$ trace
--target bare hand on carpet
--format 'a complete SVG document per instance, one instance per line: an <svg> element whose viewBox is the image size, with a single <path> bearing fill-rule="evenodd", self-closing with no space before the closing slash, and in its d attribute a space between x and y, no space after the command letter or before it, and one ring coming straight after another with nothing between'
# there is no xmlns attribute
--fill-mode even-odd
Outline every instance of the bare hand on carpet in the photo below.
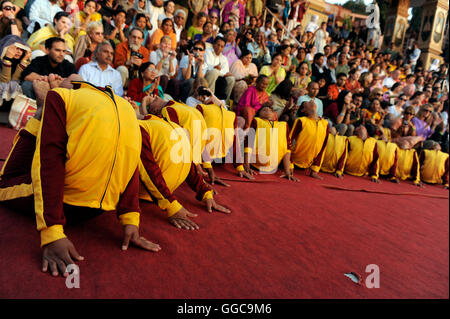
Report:
<svg viewBox="0 0 450 319"><path fill-rule="evenodd" d="M216 203L214 199L207 199L205 202L207 209L208 212L211 213L213 212L213 209L219 212L225 213L227 214L231 213L231 210Z"/></svg>
<svg viewBox="0 0 450 319"><path fill-rule="evenodd" d="M159 245L149 241L145 238L139 235L139 230L137 226L133 225L125 225L124 228L124 238L122 246L122 250L127 250L130 243L130 242L136 246L147 250L156 252L162 249Z"/></svg>
<svg viewBox="0 0 450 319"><path fill-rule="evenodd" d="M66 278L69 274L67 271L67 266L71 264L75 264L72 258L73 257L76 261L80 261L84 260L84 257L80 256L73 244L70 240L66 238L62 238L46 245L43 247L42 262L42 271L45 272L50 271L53 276L58 276L58 272Z"/></svg>
<svg viewBox="0 0 450 319"><path fill-rule="evenodd" d="M210 179L210 184L213 185L216 183L216 184L221 185L226 187L230 187L231 186L227 183L226 183L221 179L217 176L212 168L208 168L207 171L208 174Z"/></svg>
<svg viewBox="0 0 450 319"><path fill-rule="evenodd" d="M189 211L182 207L179 211L170 217L169 218L169 222L175 226L176 227L181 229L194 230L199 229L199 227L195 222L191 221L188 217L197 217L197 214L190 213Z"/></svg>

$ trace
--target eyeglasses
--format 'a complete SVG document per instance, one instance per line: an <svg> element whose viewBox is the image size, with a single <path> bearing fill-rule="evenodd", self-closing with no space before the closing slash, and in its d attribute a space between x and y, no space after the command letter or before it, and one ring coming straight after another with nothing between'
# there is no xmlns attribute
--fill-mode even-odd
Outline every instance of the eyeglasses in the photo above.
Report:
<svg viewBox="0 0 450 319"><path fill-rule="evenodd" d="M202 52L203 50L204 52L204 49L199 47L193 47L193 50L197 50Z"/></svg>
<svg viewBox="0 0 450 319"><path fill-rule="evenodd" d="M218 17L216 16L211 16L211 19L218 19Z"/></svg>
<svg viewBox="0 0 450 319"><path fill-rule="evenodd" d="M12 6L6 6L1 9L7 11L11 11L15 12L16 8Z"/></svg>

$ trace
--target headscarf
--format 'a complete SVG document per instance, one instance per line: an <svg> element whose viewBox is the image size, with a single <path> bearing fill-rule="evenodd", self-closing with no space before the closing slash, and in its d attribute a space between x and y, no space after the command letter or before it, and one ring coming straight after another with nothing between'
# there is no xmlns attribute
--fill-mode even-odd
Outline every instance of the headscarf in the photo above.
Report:
<svg viewBox="0 0 450 319"><path fill-rule="evenodd" d="M0 40L0 59L4 59L3 58L5 55L9 46L15 43L20 43L20 44L29 48L29 47L20 37L11 34L6 36Z"/></svg>

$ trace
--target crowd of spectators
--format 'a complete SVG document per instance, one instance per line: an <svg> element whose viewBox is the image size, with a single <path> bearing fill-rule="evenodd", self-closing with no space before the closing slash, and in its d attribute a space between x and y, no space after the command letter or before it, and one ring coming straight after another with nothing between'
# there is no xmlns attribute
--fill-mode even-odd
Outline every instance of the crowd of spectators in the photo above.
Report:
<svg viewBox="0 0 450 319"><path fill-rule="evenodd" d="M165 1L161 0L88 0L84 1L70 0L2 0L0 15L0 45L1 61L0 84L0 105L12 101L19 92L35 99L32 82L37 79L49 81L67 78L77 73L86 81L101 87L111 86L117 95L124 96L139 104L146 95L155 94L166 100L180 101L194 107L206 98L202 96L208 87L226 107L244 118L247 129L260 107L269 106L275 112L278 120L287 122L290 126L302 115L299 106L304 102L314 100L319 116L327 120L339 135L352 136L357 126L368 123L375 126L377 137L395 142L402 148L413 148L428 140L436 141L448 153L448 64L435 60L429 69L424 69L420 61L421 51L414 39L410 39L402 52L395 52L392 45L384 49L367 40L367 28L345 24L339 26L331 21L319 22L315 14L307 25L302 23L309 1L213 0ZM277 10L278 20L263 14L265 6Z"/></svg>

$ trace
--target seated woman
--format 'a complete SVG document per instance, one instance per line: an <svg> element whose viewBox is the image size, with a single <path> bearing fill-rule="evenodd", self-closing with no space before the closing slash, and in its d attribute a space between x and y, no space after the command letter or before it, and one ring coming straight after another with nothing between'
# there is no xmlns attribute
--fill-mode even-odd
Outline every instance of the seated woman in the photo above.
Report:
<svg viewBox="0 0 450 319"><path fill-rule="evenodd" d="M226 41L225 47L224 48L222 54L227 58L229 66L232 66L234 62L238 60L242 53L239 47L236 43L236 31L232 30L227 30L225 37Z"/></svg>
<svg viewBox="0 0 450 319"><path fill-rule="evenodd" d="M385 117L385 113L381 107L381 103L378 99L374 99L370 104L369 108L367 109L363 109L362 112L362 117L363 125L366 123L370 123L376 126L383 123L384 117Z"/></svg>
<svg viewBox="0 0 450 319"><path fill-rule="evenodd" d="M418 143L424 141L424 138L421 136L417 136L416 132L416 128L412 120L415 114L413 106L409 106L405 108L402 116L391 122L391 141L395 143L402 149L410 149L414 147Z"/></svg>
<svg viewBox="0 0 450 319"><path fill-rule="evenodd" d="M127 95L131 100L136 102L141 103L144 97L155 94L159 96L160 98L164 98L164 94L162 89L159 84L160 78L159 79L160 74L157 70L154 64L150 62L146 62L141 65L139 69L139 77L134 79L130 82L128 91Z"/></svg>
<svg viewBox="0 0 450 319"><path fill-rule="evenodd" d="M207 21L207 15L203 12L199 12L195 18L194 19L193 25L190 26L188 30L188 39L192 41L197 34L202 34L203 32L203 26Z"/></svg>
<svg viewBox="0 0 450 319"><path fill-rule="evenodd" d="M353 135L354 127L351 123L352 120L355 121L359 118L359 114L358 114L352 98L353 96L351 92L347 90L344 90L339 93L337 101L328 106L325 112L327 116L335 125L338 134L342 136L349 136Z"/></svg>
<svg viewBox="0 0 450 319"><path fill-rule="evenodd" d="M438 124L436 120L434 120L432 116L433 108L431 104L426 104L421 106L415 117L412 119L412 123L415 125L416 131L416 135L421 137L425 140L432 136L437 125Z"/></svg>
<svg viewBox="0 0 450 319"><path fill-rule="evenodd" d="M80 36L87 34L87 26L92 22L102 22L102 16L97 11L97 6L95 0L86 0L83 7L83 10L76 13L73 22L74 24L71 30L71 34L73 38L77 41Z"/></svg>
<svg viewBox="0 0 450 319"><path fill-rule="evenodd" d="M269 78L264 75L259 75L254 85L250 87L245 91L237 104L235 109L236 115L244 118L245 122L243 129L247 129L250 125L256 112L266 103L270 103L268 94L266 93L266 89L269 83Z"/></svg>
<svg viewBox="0 0 450 319"><path fill-rule="evenodd" d="M149 37L150 31L152 27L150 23L145 14L139 13L134 17L134 20L130 28L137 27L144 31L144 39L142 43L145 47L145 45L149 39Z"/></svg>
<svg viewBox="0 0 450 319"><path fill-rule="evenodd" d="M274 91L278 84L282 82L286 78L286 73L285 68L281 67L282 61L282 57L280 53L276 53L272 59L272 64L270 65L263 66L260 71L260 75L266 75L269 80L269 84L266 89L266 91L269 96Z"/></svg>
<svg viewBox="0 0 450 319"><path fill-rule="evenodd" d="M304 92L301 95L307 94L306 90L308 85L311 81L311 79L309 75L310 73L310 68L307 62L303 61L304 62L300 62L299 66L297 67L296 72L292 72L290 78L295 88L298 88Z"/></svg>
<svg viewBox="0 0 450 319"><path fill-rule="evenodd" d="M271 96L271 100L273 101L272 109L275 113L276 115L276 119L279 119L282 113L285 109L288 102L291 96L291 94L293 87L292 82L288 79L286 79L280 83L272 94Z"/></svg>
<svg viewBox="0 0 450 319"><path fill-rule="evenodd" d="M0 106L2 106L3 102L13 100L18 94L22 92L19 83L22 72L31 62L31 50L28 46L22 39L15 35L10 34L0 40L0 61L1 59L0 68Z"/></svg>
<svg viewBox="0 0 450 319"><path fill-rule="evenodd" d="M99 22L90 22L86 29L86 34L79 36L78 40L75 46L74 53L74 61L77 72L81 66L92 61L93 53L98 44L103 42L104 38L104 34L103 25Z"/></svg>
<svg viewBox="0 0 450 319"><path fill-rule="evenodd" d="M234 102L238 102L243 94L248 88L248 86L253 84L258 75L258 71L256 65L252 63L252 53L245 49L242 52L240 59L236 60L231 66L230 71L236 79L235 85L233 89L233 98Z"/></svg>
<svg viewBox="0 0 450 319"><path fill-rule="evenodd" d="M173 23L174 23L171 19L167 18L163 20L161 28L158 28L152 35L148 42L147 40L146 46L149 51L153 51L158 49L161 41L162 36L169 36L172 40L172 44L171 49L176 52L177 44L176 34L174 31Z"/></svg>
<svg viewBox="0 0 450 319"><path fill-rule="evenodd" d="M255 41L247 44L247 49L248 49L252 52L253 58L252 62L259 68L263 65L266 64L270 64L271 62L271 57L269 49L266 47L265 40L264 32L257 32L255 37Z"/></svg>
<svg viewBox="0 0 450 319"><path fill-rule="evenodd" d="M156 69L160 74L160 85L165 93L169 82L176 74L177 66L176 51L171 50L172 44L172 39L168 36L162 36L159 47L157 50L151 52L149 61L154 64ZM171 81L171 85L176 85L176 81Z"/></svg>
<svg viewBox="0 0 450 319"><path fill-rule="evenodd" d="M289 129L286 122L277 122L276 115L270 107L266 106L259 110L252 121L251 127L252 129L246 137L244 143L245 147L244 168L248 174L252 174L251 166L257 168L260 172L267 173L275 173L278 169L279 165L283 163L284 174L280 176L297 182L299 180L293 176L293 165L290 160L291 152L291 145L289 135Z"/></svg>
<svg viewBox="0 0 450 319"><path fill-rule="evenodd" d="M213 33L213 26L211 22L207 21L203 26L203 32L200 34L196 34L193 39L195 41L200 40L204 42L206 46L206 48L212 48L212 44L214 39L212 35Z"/></svg>

